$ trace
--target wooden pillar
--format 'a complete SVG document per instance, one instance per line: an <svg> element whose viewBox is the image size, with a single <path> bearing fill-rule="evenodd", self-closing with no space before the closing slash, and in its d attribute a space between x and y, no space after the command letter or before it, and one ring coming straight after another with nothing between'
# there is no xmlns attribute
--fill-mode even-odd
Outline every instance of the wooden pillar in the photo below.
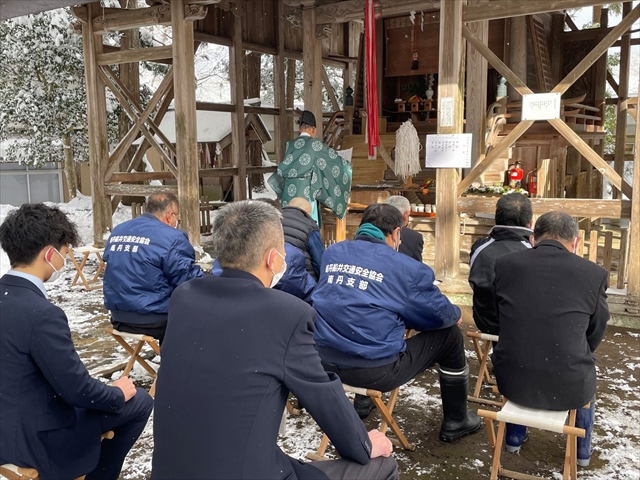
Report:
<svg viewBox="0 0 640 480"><path fill-rule="evenodd" d="M510 34L511 39L509 65L512 71L526 84L527 80L527 27L526 16L519 16L511 19L511 30ZM508 91L509 101L520 101L522 97L519 92L508 83Z"/></svg>
<svg viewBox="0 0 640 480"><path fill-rule="evenodd" d="M384 67L384 28L383 19L381 18L376 20L375 19L376 41L376 74L378 98L378 117L382 117L382 101L381 97L383 89L382 84L383 84L384 72L383 65ZM383 122L379 122L379 126L383 126ZM386 133L386 131L378 133L382 134Z"/></svg>
<svg viewBox="0 0 640 480"><path fill-rule="evenodd" d="M487 60L471 45L467 44L467 73L466 133L473 133L472 152L472 168L484 158L487 100ZM471 32L486 45L488 41L488 21L471 22L467 26ZM482 0L470 0L468 4L479 3L486 3Z"/></svg>
<svg viewBox="0 0 640 480"><path fill-rule="evenodd" d="M92 3L87 5L87 22L82 23L83 41L83 50L85 62L85 78L87 94L87 109L89 149L93 219L93 241L96 246L104 246L104 234L111 225L111 204L105 193L105 174L108 163L109 155L107 135L107 118L105 86L98 75L97 55L103 52L102 37L93 32L93 18L99 14L100 8L99 3Z"/></svg>
<svg viewBox="0 0 640 480"><path fill-rule="evenodd" d="M636 121L635 140L634 168L632 186L636 189L632 198L632 204L630 221L629 252L627 263L628 294L635 296L640 297L640 194L638 194L640 187L640 121ZM638 91L640 92L640 81L639 79Z"/></svg>
<svg viewBox="0 0 640 480"><path fill-rule="evenodd" d="M190 241L193 245L200 245L198 164L195 85L194 54L194 39L193 22L185 20L185 0L172 0L171 5L171 21L172 29L175 106L176 152L178 174L177 178L180 206L181 228L188 234Z"/></svg>
<svg viewBox="0 0 640 480"><path fill-rule="evenodd" d="M287 101L286 96L285 67L284 44L284 21L283 23L284 9L283 0L276 0L276 7L275 30L277 32L276 41L277 52L274 58L274 96L275 106L279 111L279 115L274 117L275 143L275 155L277 163L284 158L285 146L287 139L287 120L286 111ZM295 60L293 63L295 69Z"/></svg>
<svg viewBox="0 0 640 480"><path fill-rule="evenodd" d="M440 46L438 92L438 134L454 134L463 132L463 93L464 85L465 45L462 35L462 12L467 0L445 0L440 3ZM438 277L452 278L459 273L460 254L459 256L460 224L457 209L457 189L459 178L457 169L437 169L436 193L437 210L436 223L435 270ZM452 119L449 124L447 119Z"/></svg>
<svg viewBox="0 0 640 480"><path fill-rule="evenodd" d="M303 34L303 56L305 109L310 111L316 116L317 127L316 138L322 138L323 130L322 103L322 77L321 73L322 65L322 43L320 39L316 38L316 12L315 8L307 8L302 11Z"/></svg>
<svg viewBox="0 0 640 480"><path fill-rule="evenodd" d="M608 70L607 63L607 55L605 54L599 58L595 64L594 97L595 101L594 105L600 109L600 116L604 125L605 112L606 106L605 102L607 77ZM602 198L602 189L603 177L601 173L597 172L593 183L591 192L593 196L590 198ZM600 9L600 18L599 20L601 28L608 28L608 9ZM601 139L599 142L592 145L594 151L602 158L604 154L604 139ZM594 42L599 42L605 35L596 38Z"/></svg>
<svg viewBox="0 0 640 480"><path fill-rule="evenodd" d="M287 61L286 88L286 107L288 110L292 110L294 106L295 83L296 73L296 60L289 58ZM294 128L294 117L291 115L287 115L286 122L286 129L285 140L288 141L293 138ZM278 163L283 158L277 158Z"/></svg>
<svg viewBox="0 0 640 480"><path fill-rule="evenodd" d="M614 161L614 169L619 175L623 176L624 168L624 158L626 138L627 122L627 104L629 85L630 45L630 35L627 31L621 38L620 54L618 95ZM631 2L625 2L623 5L623 18L626 17L631 10ZM614 188L613 193L615 198L622 198L622 194L618 190Z"/></svg>
<svg viewBox="0 0 640 480"><path fill-rule="evenodd" d="M551 47L551 68L552 84L557 84L562 79L563 75L562 69L563 63L563 45L560 40L560 38L564 31L565 20L564 19L565 13L561 14L557 13L552 15L552 35L553 41Z"/></svg>
<svg viewBox="0 0 640 480"><path fill-rule="evenodd" d="M233 189L235 201L247 199L246 184L246 160L245 155L246 145L244 111L244 94L243 79L242 18L241 11L233 11L231 26L232 43L229 49L229 71L231 91L231 100L235 107L234 112L231 113L232 141L232 165L238 168L238 175L234 177Z"/></svg>

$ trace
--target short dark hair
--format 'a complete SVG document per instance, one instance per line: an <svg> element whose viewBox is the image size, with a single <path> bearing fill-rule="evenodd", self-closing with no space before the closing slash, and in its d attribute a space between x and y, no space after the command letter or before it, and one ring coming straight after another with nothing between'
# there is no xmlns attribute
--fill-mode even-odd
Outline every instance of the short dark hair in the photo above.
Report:
<svg viewBox="0 0 640 480"><path fill-rule="evenodd" d="M217 211L213 224L213 251L222 268L233 268L250 272L258 266L267 250L284 246L284 239L282 225L282 216L279 210L263 201L244 200L246 201L231 202Z"/></svg>
<svg viewBox="0 0 640 480"><path fill-rule="evenodd" d="M495 220L496 225L509 226L515 226L526 227L531 223L533 215L531 201L527 196L518 193L504 194L498 201L496 205Z"/></svg>
<svg viewBox="0 0 640 480"><path fill-rule="evenodd" d="M553 211L544 214L537 219L534 230L534 237L536 242L546 239L553 239L565 241L570 241L577 237L579 233L578 225L575 219L565 212Z"/></svg>
<svg viewBox="0 0 640 480"><path fill-rule="evenodd" d="M162 215L170 206L174 205L179 209L179 202L178 198L175 194L168 192L163 192L150 195L147 199L145 207L145 212L155 215Z"/></svg>
<svg viewBox="0 0 640 480"><path fill-rule="evenodd" d="M69 245L76 246L80 242L76 227L59 208L46 205L42 203L36 204L25 204L10 213L0 227L0 244L7 254L12 267L30 265L36 258L39 252L49 244L58 250L64 246Z"/></svg>
<svg viewBox="0 0 640 480"><path fill-rule="evenodd" d="M361 224L369 223L380 229L385 236L392 234L395 229L404 225L403 215L396 207L388 204L372 204L365 209L362 217Z"/></svg>

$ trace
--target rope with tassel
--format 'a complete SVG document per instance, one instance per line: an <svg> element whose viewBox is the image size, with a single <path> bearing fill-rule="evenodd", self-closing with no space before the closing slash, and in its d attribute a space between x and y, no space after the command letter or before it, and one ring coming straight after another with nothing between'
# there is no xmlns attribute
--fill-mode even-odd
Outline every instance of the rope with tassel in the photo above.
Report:
<svg viewBox="0 0 640 480"><path fill-rule="evenodd" d="M420 162L419 154L421 147L417 132L411 121L407 120L400 126L396 132L395 159L395 166L394 173L399 177L405 179L418 173L422 170Z"/></svg>

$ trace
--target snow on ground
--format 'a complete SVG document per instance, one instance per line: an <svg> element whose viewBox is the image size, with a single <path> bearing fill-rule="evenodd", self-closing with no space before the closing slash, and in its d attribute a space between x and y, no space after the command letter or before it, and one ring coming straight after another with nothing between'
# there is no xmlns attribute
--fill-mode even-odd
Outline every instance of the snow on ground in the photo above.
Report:
<svg viewBox="0 0 640 480"><path fill-rule="evenodd" d="M607 353L603 354L598 370L599 386L594 443L594 461L589 469L580 469L580 478L587 480L602 480L617 479L640 480L640 332L618 329L607 337L612 358ZM430 372L402 388L398 402L396 419L407 436L417 447L416 452L406 452L396 448L394 453L401 467L402 478L475 479L487 478L491 459L486 437L483 432L466 439L458 449L453 445L443 447L437 440L437 423L441 413L437 374ZM120 374L116 367L123 365L128 357L102 329L109 325L107 312L103 308L102 290L86 291L80 288L69 288L74 273L69 269L56 284L46 284L51 301L58 305L66 312L78 351L91 373L105 382L115 380ZM316 449L322 435L312 418L307 413L296 417L287 417L287 434L279 438L278 443L287 454L299 459L305 459L307 453ZM150 477L153 446L153 416L125 463L121 478L129 480L142 480ZM81 196L66 204L59 205L77 226L84 245L92 242L91 198ZM137 385L148 389L151 384L151 377L137 363L130 376ZM541 469L530 472L561 479L548 468L537 460L528 468ZM114 216L114 225L130 218L130 207L119 207ZM0 275L9 269L6 254L0 251ZM0 223L14 207L0 204ZM538 438L534 436L526 446L530 453L535 452ZM468 355L473 375L477 369L474 356L469 349ZM159 366L160 358L147 354L155 368ZM94 270L98 266L91 260L88 268ZM268 191L254 197L271 196L272 192ZM424 425L430 418L433 424L425 430ZM333 450L329 447L328 454L333 456ZM109 370L108 375L99 375ZM441 451L450 452L442 456Z"/></svg>

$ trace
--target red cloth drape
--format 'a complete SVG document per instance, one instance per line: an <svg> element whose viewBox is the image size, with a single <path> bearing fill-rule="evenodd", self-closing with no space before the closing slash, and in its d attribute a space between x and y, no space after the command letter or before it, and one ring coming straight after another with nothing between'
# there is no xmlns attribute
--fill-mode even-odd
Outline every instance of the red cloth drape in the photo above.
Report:
<svg viewBox="0 0 640 480"><path fill-rule="evenodd" d="M374 13L374 0L366 0L365 5L365 28L366 90L367 112L367 123L368 153L370 157L374 157L374 148L380 145L378 121L378 98L376 68L376 37Z"/></svg>

